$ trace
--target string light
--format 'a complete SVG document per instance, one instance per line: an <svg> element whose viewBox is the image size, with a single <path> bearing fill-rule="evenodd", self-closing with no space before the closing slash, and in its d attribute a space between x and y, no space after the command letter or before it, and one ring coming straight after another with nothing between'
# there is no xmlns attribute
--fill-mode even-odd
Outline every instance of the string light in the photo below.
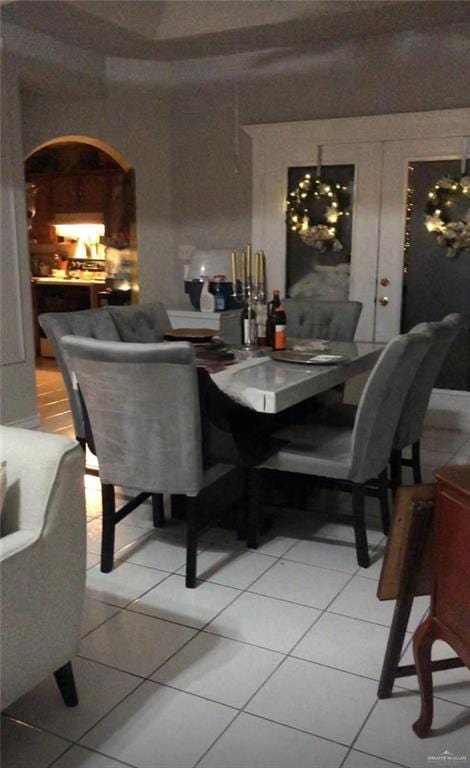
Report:
<svg viewBox="0 0 470 768"><path fill-rule="evenodd" d="M328 249L338 251L343 247L337 236L337 229L335 225L341 216L350 216L350 210L343 210L349 206L349 196L347 186L322 179L317 169L317 175L314 179L310 173L305 173L298 183L295 189L289 191L286 203L286 220L291 231L297 232L304 242L308 245L322 251ZM325 200L326 208L320 212L317 207L320 200Z"/></svg>
<svg viewBox="0 0 470 768"><path fill-rule="evenodd" d="M411 244L411 231L410 233L413 206L414 208L413 198L414 190L412 184L412 175L414 171L414 167L410 163L408 166L408 180L406 205L405 228L403 254L403 270L406 275L409 270L409 264Z"/></svg>

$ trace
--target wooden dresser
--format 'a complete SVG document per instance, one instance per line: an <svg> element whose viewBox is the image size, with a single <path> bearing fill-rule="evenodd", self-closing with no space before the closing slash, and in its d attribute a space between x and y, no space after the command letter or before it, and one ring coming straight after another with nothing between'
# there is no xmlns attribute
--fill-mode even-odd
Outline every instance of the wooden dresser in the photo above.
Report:
<svg viewBox="0 0 470 768"><path fill-rule="evenodd" d="M434 640L441 639L450 645L466 666L470 668L470 465L446 467L436 471L437 489L433 554L433 571L430 614L418 628L413 639L413 647L421 694L421 715L412 728L419 737L426 736L431 726L433 713L433 699L431 657L431 650Z"/></svg>

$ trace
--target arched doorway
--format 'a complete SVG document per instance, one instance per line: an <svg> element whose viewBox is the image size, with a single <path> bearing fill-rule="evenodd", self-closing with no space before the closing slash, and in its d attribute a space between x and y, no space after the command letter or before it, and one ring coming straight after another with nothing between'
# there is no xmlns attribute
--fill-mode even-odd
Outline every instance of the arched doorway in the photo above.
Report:
<svg viewBox="0 0 470 768"><path fill-rule="evenodd" d="M73 434L71 417L67 398L52 350L37 321L37 316L43 312L68 311L100 307L107 303L129 303L138 301L138 277L134 173L128 162L115 149L92 137L68 135L54 138L36 147L25 159L25 174L27 197L28 235L32 280L38 410L42 429L46 431Z"/></svg>

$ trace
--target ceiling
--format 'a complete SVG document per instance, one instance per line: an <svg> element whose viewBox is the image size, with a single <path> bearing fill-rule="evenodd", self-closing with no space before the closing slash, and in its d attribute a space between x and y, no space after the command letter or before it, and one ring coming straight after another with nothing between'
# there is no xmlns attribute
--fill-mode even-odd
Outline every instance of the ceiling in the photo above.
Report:
<svg viewBox="0 0 470 768"><path fill-rule="evenodd" d="M1 1L1 19L48 35L61 41L106 56L161 60L179 60L277 48L292 48L312 45L329 40L344 40L349 38L470 21L470 3L465 0L435 1L393 0L85 0L18 0L11 2Z"/></svg>

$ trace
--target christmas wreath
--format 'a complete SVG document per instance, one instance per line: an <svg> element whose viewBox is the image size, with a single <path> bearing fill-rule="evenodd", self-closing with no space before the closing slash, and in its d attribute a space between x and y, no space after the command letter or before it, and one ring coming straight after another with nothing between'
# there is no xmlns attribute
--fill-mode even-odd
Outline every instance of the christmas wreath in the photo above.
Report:
<svg viewBox="0 0 470 768"><path fill-rule="evenodd" d="M348 208L349 199L346 186L319 178L313 178L307 172L296 187L288 195L286 207L286 221L291 230L297 232L304 243L320 251L330 250L337 251L342 250L343 246L337 236L336 226L340 217L350 215ZM326 204L320 214L318 203L323 200Z"/></svg>
<svg viewBox="0 0 470 768"><path fill-rule="evenodd" d="M470 199L470 176L466 175L458 179L444 177L436 182L433 189L428 193L428 199L425 209L425 225L428 231L434 233L439 244L446 248L446 256L451 258L456 256L459 251L470 250L470 207L462 220L453 220L451 213L453 207L462 195Z"/></svg>

